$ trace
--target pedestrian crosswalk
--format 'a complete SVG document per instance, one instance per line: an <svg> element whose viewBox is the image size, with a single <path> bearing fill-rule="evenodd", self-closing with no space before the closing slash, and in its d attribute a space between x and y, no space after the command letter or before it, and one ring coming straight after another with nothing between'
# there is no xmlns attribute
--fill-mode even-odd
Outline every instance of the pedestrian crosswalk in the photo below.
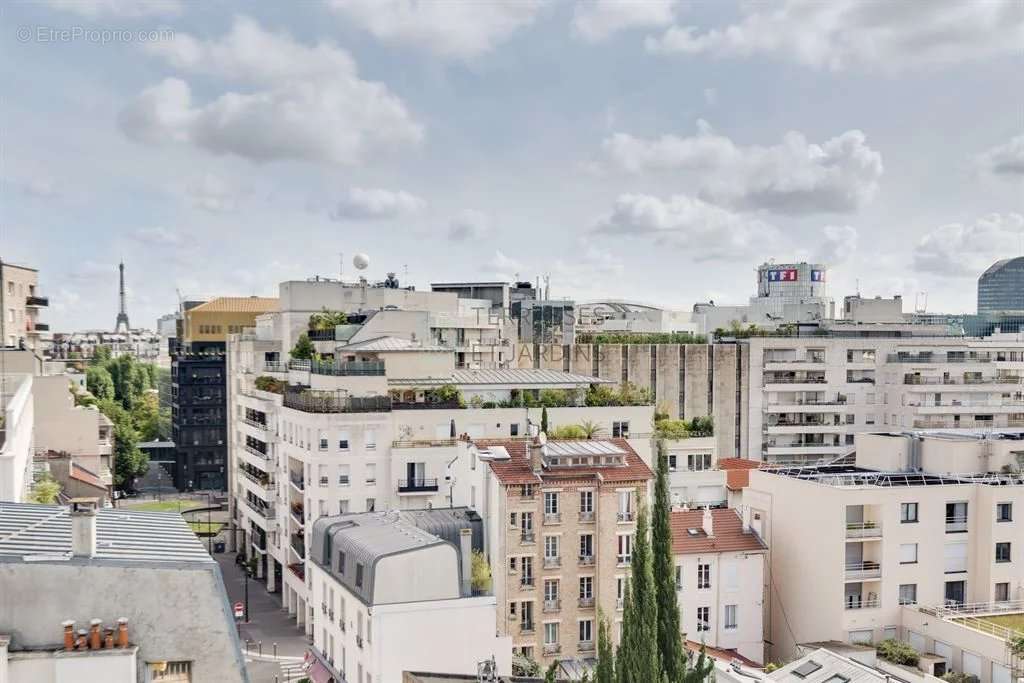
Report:
<svg viewBox="0 0 1024 683"><path fill-rule="evenodd" d="M281 683L286 683L300 680L306 676L306 675L301 662L296 663L281 663Z"/></svg>

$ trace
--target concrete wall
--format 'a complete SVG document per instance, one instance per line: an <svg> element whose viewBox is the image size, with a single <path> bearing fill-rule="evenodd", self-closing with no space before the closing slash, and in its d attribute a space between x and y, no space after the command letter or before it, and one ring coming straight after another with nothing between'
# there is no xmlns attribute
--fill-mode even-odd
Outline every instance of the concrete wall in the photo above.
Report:
<svg viewBox="0 0 1024 683"><path fill-rule="evenodd" d="M6 676L0 661L0 681L42 683L78 683L82 681L102 681L106 683L133 683L150 680L137 678L137 647L122 649L78 652L50 651L15 652L10 654Z"/></svg>
<svg viewBox="0 0 1024 683"><path fill-rule="evenodd" d="M375 605L458 598L460 593L460 578L459 556L454 546L448 543L444 543L410 552L406 552L381 558L376 562L373 588Z"/></svg>
<svg viewBox="0 0 1024 683"><path fill-rule="evenodd" d="M74 454L90 454L94 455L99 453L99 437L100 413L95 407L74 406L74 400L69 390L69 379L62 375L34 378L33 397L35 416L35 444L37 448L66 452Z"/></svg>
<svg viewBox="0 0 1024 683"><path fill-rule="evenodd" d="M143 673L145 662L191 660L193 681L247 682L235 625L217 563L155 563L67 561L22 563L18 558L3 557L0 563L0 631L12 635L11 648L54 645L62 640L61 620L75 619L77 629L93 618L101 619L105 625L115 624L118 617L128 617L129 641L139 646L138 662L139 680L148 680Z"/></svg>

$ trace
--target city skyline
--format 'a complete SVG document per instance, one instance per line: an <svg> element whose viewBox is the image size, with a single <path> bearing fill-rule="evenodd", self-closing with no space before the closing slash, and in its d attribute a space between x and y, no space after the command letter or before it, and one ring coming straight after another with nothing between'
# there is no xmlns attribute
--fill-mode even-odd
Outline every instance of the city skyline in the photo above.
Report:
<svg viewBox="0 0 1024 683"><path fill-rule="evenodd" d="M423 290L431 281L551 276L553 295L585 299L612 296L688 310L696 301L743 304L754 291L754 269L762 260L828 262L830 295L903 296L910 310L918 292L927 292L930 311L974 311L975 280L993 261L1020 254L1024 141L1018 116L1024 96L1001 86L1020 68L1016 46L1024 15L1016 3L931 5L911 15L888 6L835 3L831 13L793 2L773 12L679 3L497 3L398 10L402 5L337 1L296 16L267 5L202 7L172 1L138 6L115 2L39 3L4 7L8 56L0 74L20 97L10 105L3 186L5 259L39 267L55 331L107 327L117 311L116 262L125 258L130 318L147 327L177 306L175 290L202 295L273 294L280 280L337 275L339 252L371 254L371 280L393 270ZM54 31L77 28L82 35L65 37ZM103 42L102 30L126 33Z"/></svg>

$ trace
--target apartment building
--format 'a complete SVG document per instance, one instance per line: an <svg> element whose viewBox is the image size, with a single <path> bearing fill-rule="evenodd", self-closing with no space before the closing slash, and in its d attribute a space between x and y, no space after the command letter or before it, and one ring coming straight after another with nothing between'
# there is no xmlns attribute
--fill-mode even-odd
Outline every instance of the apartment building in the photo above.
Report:
<svg viewBox="0 0 1024 683"><path fill-rule="evenodd" d="M712 416L714 420L716 449L722 457L732 457L748 451L748 397L751 354L746 343L686 344L521 344L515 348L515 363L518 367L554 369L609 380L617 384L627 383L650 392L654 405L673 418L691 419L697 417Z"/></svg>
<svg viewBox="0 0 1024 683"><path fill-rule="evenodd" d="M991 339L877 337L870 336L869 324L849 331L859 336L783 337L751 338L748 342L752 367L748 397L750 439L744 457L773 462L809 463L824 462L852 454L855 434L880 429L987 429L1024 428L1024 343Z"/></svg>
<svg viewBox="0 0 1024 683"><path fill-rule="evenodd" d="M699 510L672 510L670 519L682 632L689 640L719 650L732 651L747 660L759 664L764 663L764 619L766 588L766 562L767 546L751 526L751 510L713 509Z"/></svg>
<svg viewBox="0 0 1024 683"><path fill-rule="evenodd" d="M1024 481L1019 473L1003 473L1002 465L1017 459L1008 452L1003 461L983 458L987 445L983 440L939 444L934 449L946 452L922 460L915 453L920 444L904 435L877 435L858 445L857 465L778 467L750 471L743 499L756 516L752 527L768 542L772 586L770 630L771 659L791 657L797 644L815 641L875 642L899 632L903 605L941 606L952 604L1006 602L1020 599L1021 533L1015 515L1024 503ZM961 462L951 473L942 463ZM898 469L909 461L915 469Z"/></svg>
<svg viewBox="0 0 1024 683"><path fill-rule="evenodd" d="M227 485L227 398L225 374L225 345L228 334L237 334L254 324L256 316L277 309L277 299L256 297L221 297L186 308L183 312L177 337L171 346L172 408L172 437L175 444L175 462L171 469L173 485L180 490L189 489L225 490Z"/></svg>
<svg viewBox="0 0 1024 683"><path fill-rule="evenodd" d="M476 674L478 662L495 658L496 674L511 674L511 638L494 633L497 614L495 597L489 590L474 590L471 581L472 552L483 548L483 522L479 516L465 508L406 512L382 512L323 517L313 522L308 570L311 584L313 653L311 676L314 680L362 681L398 681L406 670L444 670L467 676Z"/></svg>
<svg viewBox="0 0 1024 683"><path fill-rule="evenodd" d="M0 408L2 419L0 426L0 501L24 502L33 480L32 473L34 446L34 403L32 397L34 377L29 373L13 373L0 376L0 396L3 400Z"/></svg>
<svg viewBox="0 0 1024 683"><path fill-rule="evenodd" d="M511 636L515 653L546 665L557 659L564 668L579 668L595 654L599 610L611 621L617 641L621 628L622 609L633 544L637 506L646 498L652 472L626 439L555 441L540 435L528 440L475 440L470 466L481 463L476 470L484 492L479 508L487 523L487 552L494 578L494 592L499 607L498 632ZM462 482L471 477L463 472L456 477Z"/></svg>
<svg viewBox="0 0 1024 683"><path fill-rule="evenodd" d="M686 506L692 508L704 506L721 507L728 503L726 470L720 469L715 437L692 437L684 439L665 439L664 444L666 456L668 460L670 501L673 507Z"/></svg>
<svg viewBox="0 0 1024 683"><path fill-rule="evenodd" d="M49 299L41 294L38 284L38 273L37 269L5 262L0 260L0 340L0 345L11 347L24 346L33 350L39 346L41 337L48 336L49 325L39 319L41 311L49 306Z"/></svg>

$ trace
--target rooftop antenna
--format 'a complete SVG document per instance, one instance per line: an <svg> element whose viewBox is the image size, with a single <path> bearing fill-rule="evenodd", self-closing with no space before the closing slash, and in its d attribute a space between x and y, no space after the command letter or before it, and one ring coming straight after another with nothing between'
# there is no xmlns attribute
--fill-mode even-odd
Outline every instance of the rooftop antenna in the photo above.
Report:
<svg viewBox="0 0 1024 683"><path fill-rule="evenodd" d="M543 279L545 284L544 295L544 300L550 300L550 274L544 274Z"/></svg>
<svg viewBox="0 0 1024 683"><path fill-rule="evenodd" d="M344 260L344 256L343 252L339 252L339 282L343 282L343 272L344 268L343 266Z"/></svg>

